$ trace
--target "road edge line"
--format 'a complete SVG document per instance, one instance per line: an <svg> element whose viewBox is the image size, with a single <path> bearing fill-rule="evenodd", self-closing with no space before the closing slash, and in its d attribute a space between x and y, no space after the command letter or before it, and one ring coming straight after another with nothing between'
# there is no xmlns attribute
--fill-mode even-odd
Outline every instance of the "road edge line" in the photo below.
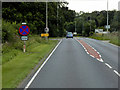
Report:
<svg viewBox="0 0 120 90"><path fill-rule="evenodd" d="M35 78L41 70L46 63L55 51L61 43L62 41L61 39L60 41L53 50L43 63L33 76L26 86L25 86L24 90L27 90L28 88L31 84Z"/></svg>
<svg viewBox="0 0 120 90"><path fill-rule="evenodd" d="M120 46L118 46L112 43L109 42L107 43L115 47L119 48Z"/></svg>

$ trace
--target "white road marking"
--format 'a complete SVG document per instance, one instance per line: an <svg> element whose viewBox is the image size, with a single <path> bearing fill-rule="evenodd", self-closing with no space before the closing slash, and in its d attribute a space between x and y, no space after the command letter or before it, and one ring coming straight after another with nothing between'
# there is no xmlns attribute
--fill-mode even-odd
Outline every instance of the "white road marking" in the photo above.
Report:
<svg viewBox="0 0 120 90"><path fill-rule="evenodd" d="M120 78L120 74L115 70L113 70L115 74L116 73Z"/></svg>
<svg viewBox="0 0 120 90"><path fill-rule="evenodd" d="M104 62L102 58L99 59L97 58L98 61L103 62Z"/></svg>
<svg viewBox="0 0 120 90"><path fill-rule="evenodd" d="M88 51L87 54L89 54Z"/></svg>
<svg viewBox="0 0 120 90"><path fill-rule="evenodd" d="M109 67L111 70L112 67L107 63L104 64Z"/></svg>
<svg viewBox="0 0 120 90"><path fill-rule="evenodd" d="M101 54L99 52L96 53Z"/></svg>
<svg viewBox="0 0 120 90"><path fill-rule="evenodd" d="M116 47L120 47L111 43L108 43L111 45Z"/></svg>
<svg viewBox="0 0 120 90"><path fill-rule="evenodd" d="M96 58L92 55L89 55L94 58Z"/></svg>
<svg viewBox="0 0 120 90"><path fill-rule="evenodd" d="M117 72L119 71L113 70L114 73L120 77L120 73ZM111 66L107 63L104 64L111 69L112 69L112 66ZM97 58L98 61L103 62L105 61L101 58L99 59ZM99 55L101 57L100 53L98 52L97 51L97 50L92 47ZM110 44L114 46L119 47L119 46L109 43ZM77 41L84 47L78 40ZM87 54L89 54L88 51ZM91 55L90 55L91 57L93 56ZM88 43L87 44L90 46Z"/></svg>
<svg viewBox="0 0 120 90"><path fill-rule="evenodd" d="M92 55L89 56L94 57Z"/></svg>
<svg viewBox="0 0 120 90"><path fill-rule="evenodd" d="M34 75L30 81L29 81L24 90L27 90L28 88L36 77L37 75L41 70L46 63L55 51L62 41L63 40L61 40L54 49L44 62Z"/></svg>
<svg viewBox="0 0 120 90"><path fill-rule="evenodd" d="M94 56L90 55L90 53L88 53L87 49L80 43L82 42L80 42L76 39L82 46L87 53L88 54L92 57L95 58ZM87 43L85 44L87 44L92 48L100 55L98 56L101 56L99 52L97 52L97 50L96 50L91 46ZM99 60L97 61L104 62L102 58L98 59L98 58L95 59Z"/></svg>

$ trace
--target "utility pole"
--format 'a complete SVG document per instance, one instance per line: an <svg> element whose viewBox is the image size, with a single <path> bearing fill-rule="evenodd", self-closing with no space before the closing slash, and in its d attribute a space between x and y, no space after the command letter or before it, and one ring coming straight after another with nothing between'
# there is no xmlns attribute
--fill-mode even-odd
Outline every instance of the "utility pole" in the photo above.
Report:
<svg viewBox="0 0 120 90"><path fill-rule="evenodd" d="M75 22L75 33L76 31L76 20Z"/></svg>
<svg viewBox="0 0 120 90"><path fill-rule="evenodd" d="M91 34L91 13L90 15L90 36Z"/></svg>
<svg viewBox="0 0 120 90"><path fill-rule="evenodd" d="M108 31L108 19L109 21L108 12L108 0L107 1L107 33Z"/></svg>
<svg viewBox="0 0 120 90"><path fill-rule="evenodd" d="M48 27L48 16L47 9L48 7L47 0L46 1L46 27Z"/></svg>
<svg viewBox="0 0 120 90"><path fill-rule="evenodd" d="M58 1L57 4L57 31L58 29L58 7L59 9L58 5Z"/></svg>
<svg viewBox="0 0 120 90"><path fill-rule="evenodd" d="M48 0L46 0L46 26L45 30L46 34L45 39L48 40L48 36L50 35L47 35L49 31L48 24Z"/></svg>

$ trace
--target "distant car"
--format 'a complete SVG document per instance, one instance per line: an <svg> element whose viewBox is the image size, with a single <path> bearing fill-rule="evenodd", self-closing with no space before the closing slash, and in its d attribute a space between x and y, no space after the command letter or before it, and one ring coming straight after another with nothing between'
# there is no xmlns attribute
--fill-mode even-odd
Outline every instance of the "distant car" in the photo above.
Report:
<svg viewBox="0 0 120 90"><path fill-rule="evenodd" d="M73 38L73 36L72 32L67 32L66 38Z"/></svg>
<svg viewBox="0 0 120 90"><path fill-rule="evenodd" d="M73 36L77 36L77 32L73 32Z"/></svg>

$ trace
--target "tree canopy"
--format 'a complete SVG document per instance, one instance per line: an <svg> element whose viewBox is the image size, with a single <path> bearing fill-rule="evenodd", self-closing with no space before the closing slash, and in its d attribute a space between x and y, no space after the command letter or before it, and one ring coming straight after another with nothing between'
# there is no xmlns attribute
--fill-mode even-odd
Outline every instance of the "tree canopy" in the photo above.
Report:
<svg viewBox="0 0 120 90"><path fill-rule="evenodd" d="M4 21L3 23L7 22L11 23L15 23L17 27L17 24L21 24L22 22L26 22L29 27L30 27L30 32L31 30L30 34L40 34L44 32L44 28L47 26L45 26L46 22L46 2L3 2L2 5L3 9L2 7L2 16ZM69 10L67 6L69 4L66 2L48 2L48 23L49 33L51 37L55 36L59 37L57 36L64 36L65 32L66 32L64 28L64 23L67 22L73 22L75 17L75 11L71 10ZM3 28L3 34L4 32L3 39L7 38L8 38L6 33L7 33L6 30L8 29ZM19 28L20 27L16 28L18 30ZM5 39L7 40L9 39Z"/></svg>

